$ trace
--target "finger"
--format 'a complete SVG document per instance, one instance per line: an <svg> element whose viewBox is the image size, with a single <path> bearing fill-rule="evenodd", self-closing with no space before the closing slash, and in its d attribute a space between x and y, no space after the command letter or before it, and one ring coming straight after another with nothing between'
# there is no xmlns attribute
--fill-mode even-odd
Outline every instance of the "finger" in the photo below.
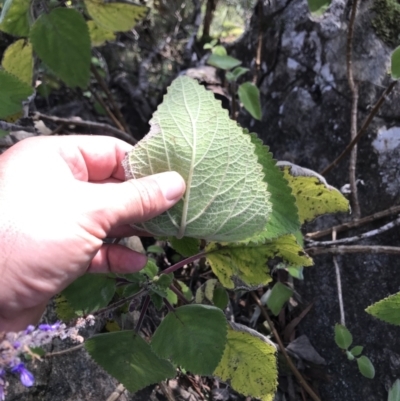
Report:
<svg viewBox="0 0 400 401"><path fill-rule="evenodd" d="M88 216L86 229L99 238L105 238L112 228L128 224L143 222L162 213L174 205L182 196L185 190L185 183L182 177L176 172L166 172L134 180L130 180L117 184L104 184L102 185L82 183L81 198L80 208L83 208L83 215ZM90 229L96 230L100 229L102 231L96 233Z"/></svg>
<svg viewBox="0 0 400 401"><path fill-rule="evenodd" d="M144 255L121 245L108 244L104 244L97 253L93 259L89 267L88 272L93 273L115 273L124 274L136 272L142 269L147 264L147 257Z"/></svg>

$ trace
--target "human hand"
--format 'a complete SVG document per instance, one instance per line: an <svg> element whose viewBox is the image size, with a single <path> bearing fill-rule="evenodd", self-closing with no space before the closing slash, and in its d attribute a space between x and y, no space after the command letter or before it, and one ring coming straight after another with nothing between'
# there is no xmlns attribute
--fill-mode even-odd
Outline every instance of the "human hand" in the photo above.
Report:
<svg viewBox="0 0 400 401"><path fill-rule="evenodd" d="M132 147L126 143L111 137L69 136L65 137L42 137L32 138L19 142L0 156L0 331L18 331L26 328L28 324L37 323L49 299L86 272L102 273L106 272L125 273L139 271L146 263L146 256L119 245L103 244L103 238L135 235L129 223L145 221L163 212L175 204L185 192L185 184L179 173L169 172L124 182L124 171L121 163L126 154Z"/></svg>

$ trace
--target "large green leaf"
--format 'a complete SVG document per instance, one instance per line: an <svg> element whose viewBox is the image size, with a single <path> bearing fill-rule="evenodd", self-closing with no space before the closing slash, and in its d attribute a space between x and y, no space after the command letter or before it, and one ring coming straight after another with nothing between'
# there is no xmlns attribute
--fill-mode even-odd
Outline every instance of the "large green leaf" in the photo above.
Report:
<svg viewBox="0 0 400 401"><path fill-rule="evenodd" d="M14 36L21 36L23 37L28 36L30 27L29 24L29 10L31 2L30 0L6 0L3 7L0 17L0 30Z"/></svg>
<svg viewBox="0 0 400 401"><path fill-rule="evenodd" d="M353 340L353 338L349 330L344 326L340 324L336 324L335 327L335 341L338 346L342 349L348 349L351 344L352 344Z"/></svg>
<svg viewBox="0 0 400 401"><path fill-rule="evenodd" d="M251 115L254 119L261 120L262 114L260 99L260 95L259 90L256 85L250 82L245 82L239 86L238 91L238 96L244 107Z"/></svg>
<svg viewBox="0 0 400 401"><path fill-rule="evenodd" d="M199 252L200 240L194 238L184 237L180 239L174 238L176 237L171 237L169 240L170 243L172 248L183 256L188 257L193 255Z"/></svg>
<svg viewBox="0 0 400 401"><path fill-rule="evenodd" d="M392 78L396 80L400 79L400 46L393 51L393 52L391 56L391 72Z"/></svg>
<svg viewBox="0 0 400 401"><path fill-rule="evenodd" d="M167 379L172 378L176 375L176 370L169 362L156 356L149 345L138 335L130 331L115 332L97 335L91 338L85 342L85 347L93 359L110 374L120 382L130 391L134 393L147 386Z"/></svg>
<svg viewBox="0 0 400 401"><path fill-rule="evenodd" d="M293 290L285 285L279 282L277 282L272 289L271 293L268 298L267 303L268 307L275 316L279 315L280 312L284 305L290 298L293 294Z"/></svg>
<svg viewBox="0 0 400 401"><path fill-rule="evenodd" d="M210 243L206 248L206 257L214 273L218 278L223 286L231 290L236 286L255 287L267 284L271 279L267 265L267 261L276 257L280 258L290 266L309 266L313 264L312 259L306 254L298 243L294 235L290 234L271 240L267 240L262 243L252 243L226 244Z"/></svg>
<svg viewBox="0 0 400 401"><path fill-rule="evenodd" d="M40 15L31 28L30 37L34 50L43 62L59 77L69 86L85 88L88 84L90 75L90 70L91 52L89 31L86 23L82 15L77 11L73 9L63 8L55 8L49 13Z"/></svg>
<svg viewBox="0 0 400 401"><path fill-rule="evenodd" d="M308 0L308 5L311 13L315 16L319 16L323 14L328 8L330 6L331 0Z"/></svg>
<svg viewBox="0 0 400 401"><path fill-rule="evenodd" d="M66 299L76 313L89 313L95 311L108 305L112 298L115 292L115 279L108 274L85 274L76 280L61 293Z"/></svg>
<svg viewBox="0 0 400 401"><path fill-rule="evenodd" d="M5 51L3 55L2 64L3 68L7 71L14 75L22 81L29 85L32 85L33 67L32 45L24 39L20 39L10 45Z"/></svg>
<svg viewBox="0 0 400 401"><path fill-rule="evenodd" d="M255 147L255 153L258 158L258 162L263 166L264 179L268 184L268 190L271 194L270 199L272 206L272 211L264 231L250 239L256 242L265 239L275 238L290 233L295 233L300 229L300 225L296 203L296 199L292 194L292 190L283 175L283 172L276 166L276 162L273 158L267 146L264 146L262 141L254 134L250 134L251 140Z"/></svg>
<svg viewBox="0 0 400 401"><path fill-rule="evenodd" d="M400 381L398 378L390 389L388 396L388 401L400 401Z"/></svg>
<svg viewBox="0 0 400 401"><path fill-rule="evenodd" d="M256 397L264 401L272 401L277 387L277 374L276 351L275 347L262 339L258 336L253 335L248 332L240 331L235 331L229 328L227 338L227 344L222 358L217 368L215 369L214 374L223 380L229 382L233 389L246 396Z"/></svg>
<svg viewBox="0 0 400 401"><path fill-rule="evenodd" d="M86 8L89 14L97 24L107 30L115 32L123 32L131 30L139 21L145 17L148 11L147 7L142 5L130 4L126 2L112 2L101 0L84 0Z"/></svg>
<svg viewBox="0 0 400 401"><path fill-rule="evenodd" d="M205 305L187 305L176 309L175 311L168 314L157 329L153 337L151 344L153 350L161 357L166 358L188 370L195 374L206 375L211 375L221 359L226 343L227 323L226 319L222 311L216 307Z"/></svg>
<svg viewBox="0 0 400 401"><path fill-rule="evenodd" d="M27 98L33 94L33 88L21 81L13 75L5 71L0 71L0 119L5 119L10 116L14 115L22 111L22 102L27 100Z"/></svg>
<svg viewBox="0 0 400 401"><path fill-rule="evenodd" d="M349 202L337 189L329 185L323 177L314 171L298 166L288 162L278 162L277 165L284 171L284 176L292 189L292 193L295 197L300 221L302 223L312 220L319 216L324 214L349 211Z"/></svg>
<svg viewBox="0 0 400 401"><path fill-rule="evenodd" d="M138 178L160 172L173 170L179 172L186 181L187 188L183 199L168 211L138 226L154 235L161 236L191 237L209 240L228 241L236 241L244 239L264 230L270 211L269 194L262 169L254 153L255 148L250 139L234 121L230 120L228 114L210 92L194 80L187 77L180 77L173 82L167 94L152 119L150 133L134 147L126 162L126 167L130 176Z"/></svg>
<svg viewBox="0 0 400 401"><path fill-rule="evenodd" d="M389 323L396 325L400 325L400 292L399 292L381 300L369 306L366 310L366 312L377 318Z"/></svg>

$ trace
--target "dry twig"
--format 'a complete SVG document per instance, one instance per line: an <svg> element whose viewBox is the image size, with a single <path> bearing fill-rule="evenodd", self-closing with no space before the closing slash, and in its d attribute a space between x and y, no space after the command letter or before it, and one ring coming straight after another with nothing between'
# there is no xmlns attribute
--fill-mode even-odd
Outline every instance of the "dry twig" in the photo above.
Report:
<svg viewBox="0 0 400 401"><path fill-rule="evenodd" d="M37 133L37 132L34 127L27 127L15 124L9 123L4 121L0 121L0 129L8 132L23 131L31 133Z"/></svg>
<svg viewBox="0 0 400 401"><path fill-rule="evenodd" d="M287 352L281 339L277 331L274 326L274 325L267 312L257 295L253 292L250 292L253 298L259 307L264 317L267 321L277 342L282 353L295 377L296 377L299 383L304 389L311 398L315 401L321 401L317 394L314 391L308 384L302 375L294 364Z"/></svg>
<svg viewBox="0 0 400 401"><path fill-rule="evenodd" d="M101 135L110 135L123 140L133 145L137 143L136 139L131 136L125 132L115 128L107 124L99 123L95 122L76 119L70 119L51 116L36 112L33 118L36 119L40 119L54 122L55 123L65 125L72 125L84 127L91 129L96 129L96 134Z"/></svg>
<svg viewBox="0 0 400 401"><path fill-rule="evenodd" d="M380 253L389 254L393 254L400 255L400 247L374 245L376 246L366 245L341 245L339 246L329 247L325 248L321 247L317 247L305 248L305 251L311 256L323 254L346 254L353 253L376 254L382 254Z"/></svg>

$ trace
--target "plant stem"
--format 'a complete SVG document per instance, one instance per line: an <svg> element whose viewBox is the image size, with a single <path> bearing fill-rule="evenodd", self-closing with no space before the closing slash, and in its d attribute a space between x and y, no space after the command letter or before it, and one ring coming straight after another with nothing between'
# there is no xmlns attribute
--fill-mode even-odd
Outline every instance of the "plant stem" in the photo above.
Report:
<svg viewBox="0 0 400 401"><path fill-rule="evenodd" d="M188 264L199 259L200 259L205 256L205 253L206 252L202 251L197 254L187 258L171 266L163 271L162 272L162 273L167 274L171 273Z"/></svg>
<svg viewBox="0 0 400 401"><path fill-rule="evenodd" d="M139 333L140 330L145 316L150 303L150 296L146 294L140 314L137 324L135 328L135 332L138 333Z"/></svg>
<svg viewBox="0 0 400 401"><path fill-rule="evenodd" d="M303 377L296 367L288 354L278 333L274 326L274 325L267 312L257 295L253 292L250 292L253 298L259 307L263 315L267 321L277 342L278 342L279 347L291 370L301 385L314 401L321 401L317 394L313 390L308 384Z"/></svg>

